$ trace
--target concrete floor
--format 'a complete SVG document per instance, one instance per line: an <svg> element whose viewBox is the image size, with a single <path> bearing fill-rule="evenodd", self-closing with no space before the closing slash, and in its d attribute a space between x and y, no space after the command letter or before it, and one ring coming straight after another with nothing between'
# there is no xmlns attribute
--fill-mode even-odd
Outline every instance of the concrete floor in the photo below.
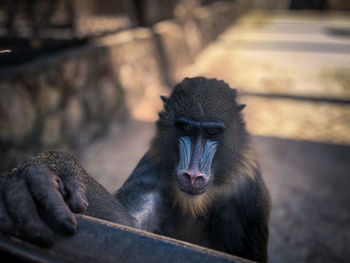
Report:
<svg viewBox="0 0 350 263"><path fill-rule="evenodd" d="M272 209L270 225L270 233L269 252L270 262L350 262L350 194L348 190L350 185L350 147L304 141L266 137L255 137L257 151L260 156L260 162L265 180L269 188L272 200Z"/></svg>
<svg viewBox="0 0 350 263"><path fill-rule="evenodd" d="M247 106L245 115L248 127L253 135L259 155L264 177L270 191L273 205L271 217L269 251L270 262L350 262L350 167L350 16L306 14L268 13L252 13L227 30L219 39L200 54L195 63L184 71L184 76L203 75L223 79L243 92L292 96L298 98L274 98L248 95L241 98ZM154 131L153 123L137 121L131 121L123 132L113 133L86 148L82 157L83 166L102 183L110 191L117 189L132 170L147 148ZM330 99L344 100L336 103ZM322 99L314 102L312 98Z"/></svg>

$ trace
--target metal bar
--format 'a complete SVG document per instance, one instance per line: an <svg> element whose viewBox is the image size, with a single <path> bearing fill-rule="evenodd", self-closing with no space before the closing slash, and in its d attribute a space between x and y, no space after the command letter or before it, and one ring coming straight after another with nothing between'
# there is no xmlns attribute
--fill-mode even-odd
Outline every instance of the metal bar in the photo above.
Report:
<svg viewBox="0 0 350 263"><path fill-rule="evenodd" d="M140 262L144 263L153 262L165 262L169 263L186 262L217 263L235 262L236 263L247 263L252 262L228 254L195 245L166 237L109 222L86 216L78 215L78 230L76 234L71 236L58 236L53 247L47 249L35 246L15 239L0 235L0 250L1 254L7 254L14 258L27 262L82 262L86 263L93 262L97 263L122 262L129 263Z"/></svg>

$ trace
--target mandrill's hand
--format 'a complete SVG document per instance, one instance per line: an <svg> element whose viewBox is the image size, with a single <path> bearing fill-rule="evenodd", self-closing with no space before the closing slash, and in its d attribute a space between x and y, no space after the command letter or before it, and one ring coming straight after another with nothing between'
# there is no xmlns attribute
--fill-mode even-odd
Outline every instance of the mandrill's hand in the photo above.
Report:
<svg viewBox="0 0 350 263"><path fill-rule="evenodd" d="M44 246L48 246L52 244L54 239L54 234L52 229L67 233L74 233L77 226L76 218L72 212L81 213L87 209L88 205L86 195L86 189L84 179L87 175L85 171L70 154L61 152L45 152L31 159L12 171L0 175L0 231L29 241Z"/></svg>

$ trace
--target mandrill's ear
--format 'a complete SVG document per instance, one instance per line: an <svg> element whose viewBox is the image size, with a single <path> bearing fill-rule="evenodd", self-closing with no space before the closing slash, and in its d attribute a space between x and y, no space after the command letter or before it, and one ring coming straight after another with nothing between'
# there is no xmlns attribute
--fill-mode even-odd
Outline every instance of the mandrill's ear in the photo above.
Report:
<svg viewBox="0 0 350 263"><path fill-rule="evenodd" d="M169 99L168 98L164 96L160 96L160 97L164 104L164 107L169 101Z"/></svg>
<svg viewBox="0 0 350 263"><path fill-rule="evenodd" d="M237 106L238 110L238 112L242 111L246 106L246 104L241 104Z"/></svg>
<svg viewBox="0 0 350 263"><path fill-rule="evenodd" d="M164 109L166 109L169 102L169 99L168 98L164 96L160 96L160 97L163 102Z"/></svg>
<svg viewBox="0 0 350 263"><path fill-rule="evenodd" d="M160 96L160 97L163 102L163 106L165 111L169 111L170 109L170 104L169 106L170 99L164 96Z"/></svg>

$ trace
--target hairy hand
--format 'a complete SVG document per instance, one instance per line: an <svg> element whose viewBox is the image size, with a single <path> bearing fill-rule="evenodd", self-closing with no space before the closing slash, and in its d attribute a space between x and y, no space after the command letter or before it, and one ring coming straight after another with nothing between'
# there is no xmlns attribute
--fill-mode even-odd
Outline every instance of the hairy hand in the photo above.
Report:
<svg viewBox="0 0 350 263"><path fill-rule="evenodd" d="M77 226L77 222L73 212L78 213L84 212L88 206L87 198L85 193L86 189L83 179L86 174L84 170L70 154L61 152L45 152L29 160L17 168L0 176L0 231L29 241L44 246L48 246L52 244L54 239L54 234L53 229L66 233L74 233Z"/></svg>

